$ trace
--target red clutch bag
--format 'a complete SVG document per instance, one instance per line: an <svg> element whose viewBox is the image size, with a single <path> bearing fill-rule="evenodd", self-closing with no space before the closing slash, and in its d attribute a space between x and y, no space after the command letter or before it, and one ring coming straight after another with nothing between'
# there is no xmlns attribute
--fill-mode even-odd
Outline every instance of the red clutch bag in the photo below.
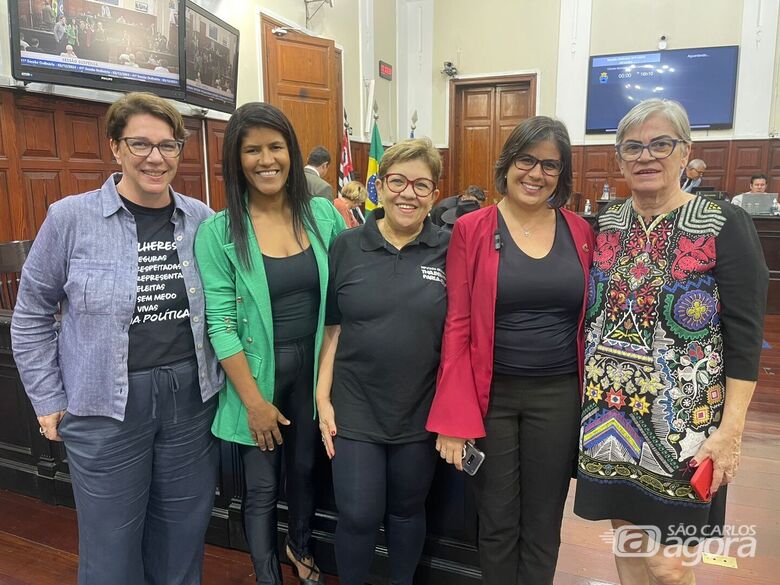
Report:
<svg viewBox="0 0 780 585"><path fill-rule="evenodd" d="M701 461L691 479L691 486L692 488L699 498L705 501L710 501L712 496L710 489L713 477L713 464L712 459L708 458Z"/></svg>

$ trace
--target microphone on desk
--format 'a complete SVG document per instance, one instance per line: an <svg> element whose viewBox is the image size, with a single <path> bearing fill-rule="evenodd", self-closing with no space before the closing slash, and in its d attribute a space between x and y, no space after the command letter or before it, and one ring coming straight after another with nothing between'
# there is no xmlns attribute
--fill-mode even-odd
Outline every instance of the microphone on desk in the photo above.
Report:
<svg viewBox="0 0 780 585"><path fill-rule="evenodd" d="M496 230L493 235L494 246L495 250L500 250L503 244L502 241L499 229L496 229Z"/></svg>

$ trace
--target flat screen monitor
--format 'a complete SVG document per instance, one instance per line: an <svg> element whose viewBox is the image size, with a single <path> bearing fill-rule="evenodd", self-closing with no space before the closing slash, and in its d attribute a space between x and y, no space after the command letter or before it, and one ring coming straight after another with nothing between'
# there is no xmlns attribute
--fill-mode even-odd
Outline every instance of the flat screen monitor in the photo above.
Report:
<svg viewBox="0 0 780 585"><path fill-rule="evenodd" d="M12 67L13 78L26 82L43 82L117 91L149 91L165 97L182 99L184 95L183 83L180 75L184 65L184 57L180 47L179 15L184 0L113 0L68 2L44 0L9 0Z"/></svg>
<svg viewBox="0 0 780 585"><path fill-rule="evenodd" d="M236 99L238 63L239 31L207 11L187 0L185 9L186 49L186 96L185 100L189 103L230 113L236 109Z"/></svg>
<svg viewBox="0 0 780 585"><path fill-rule="evenodd" d="M687 111L692 129L701 130L731 128L733 124L739 46L712 47L592 56L589 64L586 130L587 134L614 133L621 118L640 101L652 98L672 99L681 103Z"/></svg>
<svg viewBox="0 0 780 585"><path fill-rule="evenodd" d="M774 205L778 197L778 193L747 193L742 195L742 203L741 207L751 215L772 215Z"/></svg>

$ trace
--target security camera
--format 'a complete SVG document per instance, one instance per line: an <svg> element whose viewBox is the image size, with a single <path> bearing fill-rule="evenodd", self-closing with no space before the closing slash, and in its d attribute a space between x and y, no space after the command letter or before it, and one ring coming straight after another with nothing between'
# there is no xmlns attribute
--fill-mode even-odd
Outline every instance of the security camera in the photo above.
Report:
<svg viewBox="0 0 780 585"><path fill-rule="evenodd" d="M282 37L286 35L289 31L286 28L282 27L274 27L271 31L274 35L278 37Z"/></svg>
<svg viewBox="0 0 780 585"><path fill-rule="evenodd" d="M666 35L661 35L658 42L658 49L660 50L664 50L667 48L668 44Z"/></svg>
<svg viewBox="0 0 780 585"><path fill-rule="evenodd" d="M449 61L445 61L443 65L442 73L450 77L454 77L458 74L458 70L453 64L453 63Z"/></svg>

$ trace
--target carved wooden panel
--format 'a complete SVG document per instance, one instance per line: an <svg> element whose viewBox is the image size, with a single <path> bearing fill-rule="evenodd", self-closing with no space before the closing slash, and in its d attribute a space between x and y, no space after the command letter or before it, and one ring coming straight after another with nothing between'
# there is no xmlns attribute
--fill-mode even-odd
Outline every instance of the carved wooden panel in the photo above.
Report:
<svg viewBox="0 0 780 585"><path fill-rule="evenodd" d="M92 171L76 170L67 173L69 180L67 184L67 189L66 194L75 194L82 193L100 188L106 180L108 176L104 172L98 171Z"/></svg>
<svg viewBox="0 0 780 585"><path fill-rule="evenodd" d="M216 212L226 207L226 202L224 186L222 175L222 163L224 140L224 136L227 123L223 121L211 120L206 120L205 124L206 140L207 147L206 158L209 170L209 183L210 205Z"/></svg>
<svg viewBox="0 0 780 585"><path fill-rule="evenodd" d="M479 89L465 90L463 94L463 104L461 112L461 123L467 124L476 120L483 122L492 118L493 110L493 96L494 92L490 89Z"/></svg>
<svg viewBox="0 0 780 585"><path fill-rule="evenodd" d="M769 141L768 148L768 168L766 173L769 178L769 183L767 189L768 192L780 192L780 141L774 139Z"/></svg>
<svg viewBox="0 0 780 585"><path fill-rule="evenodd" d="M494 143L491 153L495 158L491 163L493 167L510 134L521 121L533 115L531 108L533 104L533 99L530 93L531 82L527 82L517 85L499 85L495 87L495 101L496 105Z"/></svg>
<svg viewBox="0 0 780 585"><path fill-rule="evenodd" d="M54 110L49 111L34 109L19 109L17 111L17 138L20 156L24 159L39 158L51 159L59 157L55 129Z"/></svg>
<svg viewBox="0 0 780 585"><path fill-rule="evenodd" d="M64 134L66 147L64 155L65 160L78 161L88 160L100 162L102 160L101 147L107 140L100 135L99 115L91 115L77 114L66 112L64 116ZM106 143L104 148L109 148Z"/></svg>
<svg viewBox="0 0 780 585"><path fill-rule="evenodd" d="M0 170L0 242L6 242L14 239L13 234L12 216L11 209L11 191L9 187L8 173L4 170Z"/></svg>
<svg viewBox="0 0 780 585"><path fill-rule="evenodd" d="M293 38L289 40L285 37L277 45L276 64L279 83L291 83L328 89L328 76L329 46L316 46L306 40L307 42Z"/></svg>
<svg viewBox="0 0 780 585"><path fill-rule="evenodd" d="M305 161L309 152L318 145L327 145L330 141L330 135L332 131L331 124L327 122L333 108L332 104L329 99L307 98L300 96L279 95L277 105L293 123L299 140L302 157ZM333 163L329 166L335 169L338 165L338 150L326 147L330 152ZM326 177L332 174L330 167ZM306 129L299 133L298 129Z"/></svg>
<svg viewBox="0 0 780 585"><path fill-rule="evenodd" d="M365 184L369 150L370 146L368 143L352 141L350 141L350 145L353 164L353 178Z"/></svg>
<svg viewBox="0 0 780 585"><path fill-rule="evenodd" d="M182 153L180 164L190 164L203 165L202 125L202 121L198 119L185 119L185 127L190 135L185 143Z"/></svg>
<svg viewBox="0 0 780 585"><path fill-rule="evenodd" d="M614 158L614 149L609 146L592 146L586 148L583 154L583 171L591 176L594 173L600 173L605 176L611 172Z"/></svg>
<svg viewBox="0 0 780 585"><path fill-rule="evenodd" d="M24 192L27 198L27 218L29 229L32 234L37 233L45 218L48 207L63 196L60 172L28 171L23 173Z"/></svg>
<svg viewBox="0 0 780 585"><path fill-rule="evenodd" d="M9 139L13 139L8 134L9 130L6 128L10 127L9 113L11 109L8 104L10 98L8 92L0 92L0 161L6 160L8 156L6 149L6 144Z"/></svg>
<svg viewBox="0 0 780 585"><path fill-rule="evenodd" d="M727 190L730 192L741 193L749 190L750 178L753 174L766 173L767 169L767 163L769 147L766 141L733 141L731 145L732 152L731 157L733 171L729 180Z"/></svg>
<svg viewBox="0 0 780 585"><path fill-rule="evenodd" d="M194 173L182 172L181 167L172 183L174 190L180 193L197 199L205 202L206 196L203 174L198 172Z"/></svg>
<svg viewBox="0 0 780 585"><path fill-rule="evenodd" d="M714 141L712 142L706 142L694 143L690 159L701 159L706 163L707 167L702 180L702 186L710 187L714 190L728 190L727 182L727 178L730 162L730 145L729 141Z"/></svg>

